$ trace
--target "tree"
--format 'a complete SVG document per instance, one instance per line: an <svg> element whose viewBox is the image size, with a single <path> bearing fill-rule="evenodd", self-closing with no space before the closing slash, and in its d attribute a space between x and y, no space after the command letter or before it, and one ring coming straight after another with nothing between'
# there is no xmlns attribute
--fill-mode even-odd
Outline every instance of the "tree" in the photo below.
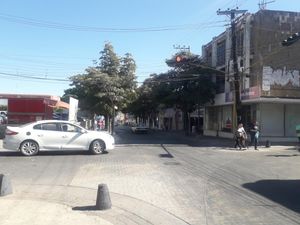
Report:
<svg viewBox="0 0 300 225"><path fill-rule="evenodd" d="M131 54L127 53L126 53L124 57L120 59L121 64L120 65L119 75L121 84L124 90L124 97L122 102L121 109L122 110L126 112L128 107L128 104L133 101L136 97L136 93L137 85L135 72L136 70L136 64Z"/></svg>
<svg viewBox="0 0 300 225"><path fill-rule="evenodd" d="M108 74L110 76L118 76L119 71L120 63L119 57L117 55L114 51L114 49L111 43L106 43L103 50L100 52L99 65L96 67L98 68L104 73Z"/></svg>
<svg viewBox="0 0 300 225"><path fill-rule="evenodd" d="M155 125L158 112L159 101L156 101L155 96L152 94L156 93L153 90L153 86L148 83L145 83L139 87L136 92L136 97L128 106L128 111L136 116L136 118L139 118L140 122L144 123L148 122L150 126Z"/></svg>
<svg viewBox="0 0 300 225"><path fill-rule="evenodd" d="M190 131L190 121L189 114L207 103L213 103L214 98L215 94L215 85L212 81L210 77L212 73L216 73L216 71L209 68L205 66L200 57L189 52L179 52L170 59L165 62L174 70L171 70L172 75L173 79L175 78L180 81L173 84L173 91L176 107L181 109L184 114L184 126L187 133L191 132Z"/></svg>
<svg viewBox="0 0 300 225"><path fill-rule="evenodd" d="M145 80L143 84L139 89L139 95L135 103L134 113L139 115L148 116L160 108L175 107L182 110L184 114L184 128L188 134L190 131L189 113L193 112L197 108L204 106L208 102L212 103L215 95L215 85L211 79L211 74L216 73L216 71L205 66L198 55L195 55L189 52L179 52L166 61L167 65L172 68L168 72L157 75L158 74L152 74L150 79ZM146 100L148 104L144 104Z"/></svg>
<svg viewBox="0 0 300 225"><path fill-rule="evenodd" d="M96 66L87 68L85 73L76 75L71 77L72 84L70 85L73 87L65 91L65 96L70 95L74 95L78 97L81 108L89 111L94 114L106 115L107 122L109 130L113 129L113 120L110 119L114 116L116 107L121 110L125 108L131 98L129 93L134 93L134 89L136 88L135 73L136 66L135 65L135 61L129 53L124 56L126 57L120 59L114 51L113 47L110 43L106 43L103 50L100 53L99 62L96 62Z"/></svg>

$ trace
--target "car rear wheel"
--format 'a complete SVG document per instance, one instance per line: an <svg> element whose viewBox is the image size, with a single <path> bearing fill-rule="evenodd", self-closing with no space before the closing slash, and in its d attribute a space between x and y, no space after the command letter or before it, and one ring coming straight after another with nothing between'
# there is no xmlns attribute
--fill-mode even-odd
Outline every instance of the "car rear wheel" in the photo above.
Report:
<svg viewBox="0 0 300 225"><path fill-rule="evenodd" d="M90 148L90 150L92 154L102 154L105 150L105 143L101 140L95 140L91 143Z"/></svg>
<svg viewBox="0 0 300 225"><path fill-rule="evenodd" d="M22 142L20 146L20 150L23 155L26 156L31 156L35 155L39 152L39 148L38 144L34 141L30 140L25 140L27 141Z"/></svg>

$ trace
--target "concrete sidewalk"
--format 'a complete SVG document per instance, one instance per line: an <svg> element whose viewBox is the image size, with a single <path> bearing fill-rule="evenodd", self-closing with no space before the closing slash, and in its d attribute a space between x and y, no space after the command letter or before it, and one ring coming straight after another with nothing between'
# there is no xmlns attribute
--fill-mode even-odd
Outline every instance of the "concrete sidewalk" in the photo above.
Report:
<svg viewBox="0 0 300 225"><path fill-rule="evenodd" d="M162 209L141 200L132 197L111 192L110 195L113 205L111 209L102 211L95 210L95 202L97 190L92 188L73 186L59 186L37 185L32 185L28 186L17 186L15 193L11 195L0 197L0 225L41 225L39 224L47 225L59 224L70 225L84 224L93 225L95 224L108 225L116 224L125 225L137 224L142 225L161 224L168 225L186 225L186 222Z"/></svg>
<svg viewBox="0 0 300 225"><path fill-rule="evenodd" d="M217 137L200 135L198 134L192 134L187 136L183 131L167 131L169 132L157 130L154 132L159 132L167 136L171 136L176 139L182 139L194 146L197 147L197 146L202 147L209 147L232 150L236 150L233 148L235 143L234 139L228 138ZM258 149L261 150L298 150L299 148L299 143L297 142L270 142L270 147L266 147L266 142L259 142L258 145ZM247 145L249 150L255 149L250 145L249 141L248 140Z"/></svg>

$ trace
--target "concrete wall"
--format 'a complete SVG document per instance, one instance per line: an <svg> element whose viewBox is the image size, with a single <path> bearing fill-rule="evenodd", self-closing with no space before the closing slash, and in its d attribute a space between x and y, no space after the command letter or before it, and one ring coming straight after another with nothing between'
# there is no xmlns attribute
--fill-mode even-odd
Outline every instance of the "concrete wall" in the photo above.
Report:
<svg viewBox="0 0 300 225"><path fill-rule="evenodd" d="M292 34L298 32L300 29L300 13L264 10L253 15L252 19L251 38L251 48L252 61L250 75L250 82L251 86L262 85L262 96L281 97L300 97L300 91L299 76L300 66L299 62L300 54L300 42L293 43L293 46L287 47L280 46L282 41Z"/></svg>

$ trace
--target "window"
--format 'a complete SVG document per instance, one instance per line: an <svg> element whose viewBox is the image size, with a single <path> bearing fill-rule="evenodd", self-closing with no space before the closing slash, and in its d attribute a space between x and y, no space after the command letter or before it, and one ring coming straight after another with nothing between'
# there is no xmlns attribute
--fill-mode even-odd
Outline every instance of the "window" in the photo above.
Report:
<svg viewBox="0 0 300 225"><path fill-rule="evenodd" d="M225 68L219 70L222 70L224 73L224 74L217 74L216 77L216 92L217 94L224 93L225 91L225 74L224 76L225 72Z"/></svg>
<svg viewBox="0 0 300 225"><path fill-rule="evenodd" d="M207 110L206 115L206 122L207 120L206 128L209 130L217 130L219 129L218 124L218 120L219 110L220 112L219 107L209 107L205 110Z"/></svg>
<svg viewBox="0 0 300 225"><path fill-rule="evenodd" d="M39 130L43 129L42 128L41 124L37 124L39 125L36 125L32 128L38 130Z"/></svg>
<svg viewBox="0 0 300 225"><path fill-rule="evenodd" d="M61 126L62 129L61 130L65 132L79 132L82 130L78 127L70 124L64 123L62 123Z"/></svg>
<svg viewBox="0 0 300 225"><path fill-rule="evenodd" d="M226 50L226 44L225 40L217 44L217 66L221 66L225 64Z"/></svg>
<svg viewBox="0 0 300 225"><path fill-rule="evenodd" d="M237 32L236 37L236 50L237 56L243 56L244 40L244 34L243 30L241 30Z"/></svg>
<svg viewBox="0 0 300 225"><path fill-rule="evenodd" d="M42 130L55 131L60 131L60 128L57 123L45 123L43 124L42 125Z"/></svg>

